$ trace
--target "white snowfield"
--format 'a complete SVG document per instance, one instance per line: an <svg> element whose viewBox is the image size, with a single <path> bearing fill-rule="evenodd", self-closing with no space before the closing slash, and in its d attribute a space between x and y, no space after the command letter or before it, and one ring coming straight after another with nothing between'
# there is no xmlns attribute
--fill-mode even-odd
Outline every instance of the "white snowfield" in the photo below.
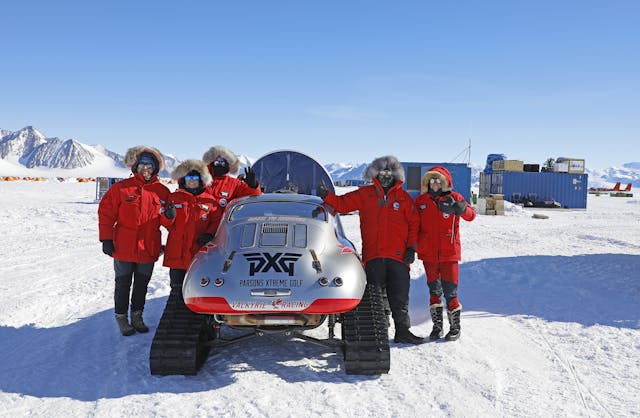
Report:
<svg viewBox="0 0 640 418"><path fill-rule="evenodd" d="M147 416L258 417L342 416L571 417L640 416L640 199L589 195L588 210L527 210L508 204L506 216L478 216L473 223L462 223L463 259L461 266L462 338L455 342L432 342L417 346L391 344L391 373L379 376L346 376L341 354L321 346L272 334L212 352L198 376L150 376L148 362L149 348L169 292L168 270L158 260L149 289L145 317L152 332L122 338L113 319L113 261L102 253L98 240L95 183L0 182L0 293L0 416L95 417ZM414 334L429 334L428 294L423 267L418 260L411 267L412 284L410 310ZM357 214L342 217L347 233L359 248L360 240ZM533 212L544 212L550 219L532 219ZM317 337L327 332L324 326L311 332Z"/></svg>

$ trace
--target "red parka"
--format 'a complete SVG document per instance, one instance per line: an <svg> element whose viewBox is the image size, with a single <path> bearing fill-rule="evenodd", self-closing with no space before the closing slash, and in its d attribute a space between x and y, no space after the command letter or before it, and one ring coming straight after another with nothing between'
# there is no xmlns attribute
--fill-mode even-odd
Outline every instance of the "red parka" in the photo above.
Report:
<svg viewBox="0 0 640 418"><path fill-rule="evenodd" d="M98 210L100 240L113 240L115 249L112 258L124 261L146 264L156 262L161 252L160 216L166 200L170 193L169 189L158 181L158 176L153 176L147 183L141 175L136 173L131 177L114 184L101 199Z"/></svg>
<svg viewBox="0 0 640 418"><path fill-rule="evenodd" d="M373 178L373 185L365 186L341 196L329 192L324 201L340 213L346 213L359 210L360 226L362 241L362 256L365 263L370 260L378 258L389 258L402 262L406 248L411 247L416 247L419 221L411 196L402 187L403 182L398 180L385 196L384 191L377 178Z"/></svg>
<svg viewBox="0 0 640 418"><path fill-rule="evenodd" d="M260 187L254 188L249 187L246 183L236 178L230 176L226 174L221 176L215 176L212 172L213 180L212 184L207 187L206 192L213 196L222 210L231 201L240 197L249 196L256 196L261 194Z"/></svg>
<svg viewBox="0 0 640 418"><path fill-rule="evenodd" d="M444 200L448 194L453 197L456 202L465 200L462 195L452 190L452 177L449 171L443 167L437 166L430 169L424 178L427 179L429 172L439 173L448 181L448 185L443 185L443 191L448 192L444 196L434 197L428 193L424 187L425 192L416 197L415 204L419 215L420 223L418 238L418 259L429 262L436 262L457 261L461 260L461 249L459 229L459 218L469 221L475 219L476 213L471 206L467 205L465 212L459 216L452 214L446 214L440 211L437 206L437 200Z"/></svg>
<svg viewBox="0 0 640 418"><path fill-rule="evenodd" d="M222 212L212 195L206 191L196 196L183 189L179 189L168 197L167 202L174 202L176 210L176 217L170 220L164 216L160 217L162 225L166 227L169 233L165 250L163 265L171 268L187 270L193 257L202 246L196 241L202 234L207 233L214 235Z"/></svg>

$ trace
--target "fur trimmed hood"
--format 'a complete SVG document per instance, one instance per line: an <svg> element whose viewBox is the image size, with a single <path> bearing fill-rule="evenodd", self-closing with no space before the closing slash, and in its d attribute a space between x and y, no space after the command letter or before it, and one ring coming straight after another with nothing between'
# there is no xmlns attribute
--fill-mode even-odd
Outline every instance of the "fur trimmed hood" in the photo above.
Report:
<svg viewBox="0 0 640 418"><path fill-rule="evenodd" d="M128 149L126 153L124 158L124 162L125 166L132 168L137 163L139 158L142 153L147 152L152 154L156 159L158 163L158 172L165 168L165 161L163 156L158 149L148 146L144 145L140 145Z"/></svg>
<svg viewBox="0 0 640 418"><path fill-rule="evenodd" d="M392 156L384 156L375 159L368 165L363 175L364 179L369 181L376 177L380 171L386 168L390 169L395 180L405 181L405 174L404 169L402 165L396 157Z"/></svg>
<svg viewBox="0 0 640 418"><path fill-rule="evenodd" d="M207 168L206 164L202 161L194 159L189 159L184 161L173 170L171 174L171 178L177 181L182 178L186 175L193 170L198 171L200 175L202 182L205 187L210 185L213 181L213 179Z"/></svg>
<svg viewBox="0 0 640 418"><path fill-rule="evenodd" d="M203 155L202 159L204 163L208 166L211 162L215 161L218 156L224 158L229 164L229 174L235 174L239 171L240 165L239 159L237 157L232 151L227 148L223 146L218 145L212 147L207 151Z"/></svg>
<svg viewBox="0 0 640 418"><path fill-rule="evenodd" d="M426 193L429 189L429 182L431 178L439 178L441 181L441 190L444 192L448 192L452 191L453 187L452 177L449 171L445 168L441 166L435 166L431 167L423 177L421 183L421 193Z"/></svg>

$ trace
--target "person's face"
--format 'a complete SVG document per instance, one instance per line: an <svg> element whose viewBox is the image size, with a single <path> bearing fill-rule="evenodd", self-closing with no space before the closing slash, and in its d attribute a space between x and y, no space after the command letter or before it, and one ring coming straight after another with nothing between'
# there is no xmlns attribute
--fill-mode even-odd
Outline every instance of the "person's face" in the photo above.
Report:
<svg viewBox="0 0 640 418"><path fill-rule="evenodd" d="M436 192L440 190L442 187L441 180L438 178L431 178L429 181L429 188L432 190Z"/></svg>
<svg viewBox="0 0 640 418"><path fill-rule="evenodd" d="M152 176L153 174L153 164L139 163L137 167L137 172L142 175L144 179L148 181Z"/></svg>
<svg viewBox="0 0 640 418"><path fill-rule="evenodd" d="M199 187L200 176L198 175L189 175L185 176L185 187L189 189L195 189Z"/></svg>
<svg viewBox="0 0 640 418"><path fill-rule="evenodd" d="M211 164L213 167L214 174L217 176L220 176L227 173L229 170L229 165L228 161L220 156L218 156Z"/></svg>
<svg viewBox="0 0 640 418"><path fill-rule="evenodd" d="M379 172L377 177L380 183L383 187L388 187L392 185L394 181L394 178L390 169L384 169Z"/></svg>

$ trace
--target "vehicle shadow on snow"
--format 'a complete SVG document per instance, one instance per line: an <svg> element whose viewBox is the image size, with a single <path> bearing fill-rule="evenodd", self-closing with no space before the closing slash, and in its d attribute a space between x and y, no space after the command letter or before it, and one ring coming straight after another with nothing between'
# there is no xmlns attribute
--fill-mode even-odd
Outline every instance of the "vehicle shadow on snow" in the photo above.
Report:
<svg viewBox="0 0 640 418"><path fill-rule="evenodd" d="M640 282L637 277L640 266L640 256L624 254L589 254L572 256L527 256L487 259L461 264L459 295L464 311L482 311L499 315L531 315L550 321L573 322L588 326L598 324L622 328L640 329ZM411 314L415 325L428 320L428 290L423 275L412 282L411 295Z"/></svg>
<svg viewBox="0 0 640 418"><path fill-rule="evenodd" d="M241 374L255 372L276 375L288 382L314 381L355 382L378 378L374 376L347 376L344 372L341 351L298 340L294 341L283 335L270 335L215 349L210 355L197 376L150 376L148 361L149 351L155 330L163 311L167 298L148 299L144 315L152 332L125 337L118 333L112 310L103 311L68 325L52 328L37 328L30 324L17 328L0 325L0 391L36 397L66 397L82 401L94 401L105 398L119 398L134 394L203 392L217 389L234 383Z"/></svg>

